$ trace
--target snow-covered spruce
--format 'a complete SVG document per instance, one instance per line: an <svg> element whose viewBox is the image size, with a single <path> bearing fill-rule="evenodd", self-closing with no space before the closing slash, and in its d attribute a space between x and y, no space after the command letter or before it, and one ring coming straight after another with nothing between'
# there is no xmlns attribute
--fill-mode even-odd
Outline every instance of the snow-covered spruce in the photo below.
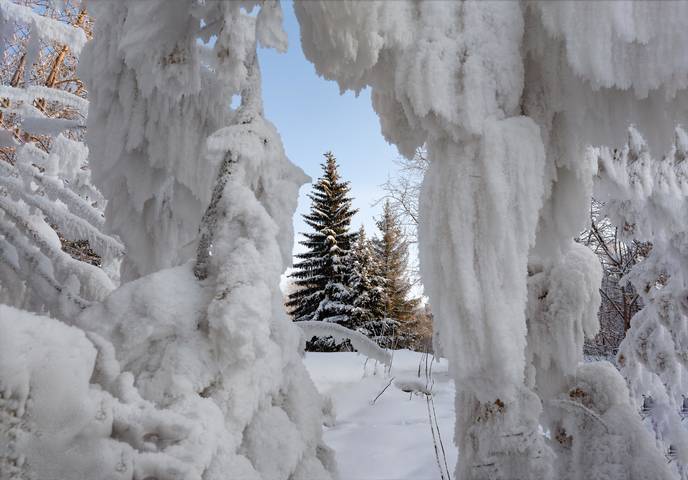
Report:
<svg viewBox="0 0 688 480"><path fill-rule="evenodd" d="M351 325L358 331L375 341L378 345L389 348L395 342L393 336L398 323L386 314L386 283L380 272L380 266L378 260L373 251L371 242L367 237L363 225L357 231L357 236L346 260L347 270L347 284L349 288L349 297Z"/></svg>
<svg viewBox="0 0 688 480"><path fill-rule="evenodd" d="M412 285L408 277L408 242L400 224L399 217L393 210L388 199L383 205L382 213L376 222L379 234L372 239L373 260L373 274L377 275L382 279L383 293L381 300L384 314L381 318L385 325L392 323L392 332L388 335L392 345L402 348L408 348L415 338L413 326L415 311L421 299L411 297Z"/></svg>
<svg viewBox="0 0 688 480"><path fill-rule="evenodd" d="M294 279L296 290L290 295L286 304L295 321L322 321L342 324L348 328L354 328L352 316L349 267L346 261L357 233L350 231L351 218L357 211L351 207L350 187L349 183L341 179L335 157L331 152L327 152L322 166L323 174L313 185L313 193L308 196L312 202L310 213L303 216L306 224L312 228L313 232L302 233L306 240L299 242L308 250L295 256L300 260L294 265L294 270L289 276ZM337 349L337 344L331 337L309 339L308 349L321 350Z"/></svg>
<svg viewBox="0 0 688 480"><path fill-rule="evenodd" d="M599 269L592 253L582 251L571 241L586 224L595 165L584 155L587 144L619 144L630 121L647 131L650 145L661 145L688 109L688 60L680 46L688 40L688 4L658 2L407 2L305 1L295 3L304 52L322 76L336 80L343 91L372 87L372 103L380 118L383 135L408 157L426 143L430 164L422 185L419 230L421 273L458 389L456 437L462 457L456 471L460 479L577 478L586 459L579 448L592 438L580 425L582 406L602 418L610 404L603 399L613 393L577 379L589 378L588 370L579 370L583 335L595 334L594 316L599 299L596 293ZM595 433L608 454L595 464L595 473L619 480L648 478L646 466L653 466L651 479L672 479L663 454L648 436L636 435L641 420L628 402L618 401L613 406L625 418ZM633 459L618 469L613 458L629 459L627 446L613 439L634 436ZM605 370L610 389L623 398L623 382L615 371ZM558 272L571 262L578 262L575 281L565 280ZM540 423L559 435L548 440L537 430ZM581 300L572 306L557 291ZM559 406L570 402L579 405L574 413ZM528 282L528 269L536 278Z"/></svg>

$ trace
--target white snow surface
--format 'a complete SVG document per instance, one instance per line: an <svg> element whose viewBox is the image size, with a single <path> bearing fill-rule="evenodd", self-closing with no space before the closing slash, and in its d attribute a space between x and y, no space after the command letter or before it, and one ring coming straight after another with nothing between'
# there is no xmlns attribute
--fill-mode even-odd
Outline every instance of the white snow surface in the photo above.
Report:
<svg viewBox="0 0 688 480"><path fill-rule="evenodd" d="M169 480L187 480L201 478L198 471L188 466L189 457L197 454L204 432L200 426L169 410L158 409L137 394L131 374L121 372L113 355L112 346L101 338L47 317L41 317L0 304L0 423L3 427L0 445L0 479L39 478L43 480L74 479L112 479L155 478Z"/></svg>
<svg viewBox="0 0 688 480"><path fill-rule="evenodd" d="M404 350L394 351L391 370L357 353L306 353L305 364L319 392L331 400L334 419L330 418L324 433L325 442L335 450L340 478L356 480L427 480L441 478L434 449L426 395L405 393L393 384L398 381L415 382L426 386L425 359L421 353ZM454 383L447 371L446 359L432 365L430 386L440 433L450 468L456 462L457 452L452 442L454 419ZM395 379L372 405L375 398L393 378ZM439 445L442 467L444 462ZM417 376L420 363L421 377ZM432 354L427 361L432 362Z"/></svg>

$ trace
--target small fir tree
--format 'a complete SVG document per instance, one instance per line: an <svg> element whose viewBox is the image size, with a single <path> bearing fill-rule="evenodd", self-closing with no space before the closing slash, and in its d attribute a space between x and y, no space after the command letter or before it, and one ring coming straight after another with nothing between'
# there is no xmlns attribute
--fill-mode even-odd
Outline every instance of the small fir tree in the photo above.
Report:
<svg viewBox="0 0 688 480"><path fill-rule="evenodd" d="M355 242L352 247L347 264L350 271L348 283L350 287L350 300L351 308L349 328L354 328L368 336L382 346L386 347L392 345L391 336L395 329L396 322L388 318L385 313L386 302L385 295L385 279L379 274L380 270L371 243L367 238L364 229L361 225Z"/></svg>
<svg viewBox="0 0 688 480"><path fill-rule="evenodd" d="M346 260L357 233L350 232L351 217L357 212L351 206L350 188L349 183L341 179L335 157L330 151L324 154L326 161L322 164L323 174L313 186L313 191L309 196L312 202L310 213L304 216L305 222L314 231L303 234L306 239L299 243L306 247L307 251L296 256L299 260L290 276L294 281L297 290L289 295L286 305L295 321L325 321L350 326L351 322L350 290L346 282L350 277ZM326 339L313 339L306 347L315 350L334 350L334 342L331 337Z"/></svg>
<svg viewBox="0 0 688 480"><path fill-rule="evenodd" d="M380 237L373 239L373 250L378 275L384 279L384 307L385 317L399 323L395 334L398 346L405 346L411 343L413 339L414 311L419 303L420 299L410 297L412 284L408 277L408 242L397 216L394 212L390 202L386 201L383 206L382 216L377 222Z"/></svg>

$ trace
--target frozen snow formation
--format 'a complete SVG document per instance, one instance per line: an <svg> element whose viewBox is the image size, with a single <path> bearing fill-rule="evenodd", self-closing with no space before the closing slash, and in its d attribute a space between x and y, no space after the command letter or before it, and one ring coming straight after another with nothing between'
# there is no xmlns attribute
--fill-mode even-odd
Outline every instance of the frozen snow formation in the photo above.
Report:
<svg viewBox="0 0 688 480"><path fill-rule="evenodd" d="M586 146L621 144L629 124L637 124L653 149L668 144L674 126L686 119L688 60L683 47L688 39L688 4L675 2L368 2L297 1L295 8L301 27L303 50L321 76L338 81L341 90L371 88L373 107L379 115L383 134L407 156L426 143L430 164L422 185L419 236L422 275L457 385L456 441L462 456L456 472L460 479L545 479L550 478L667 479L676 477L628 398L622 377L606 364L581 365L583 336L596 334L600 268L593 254L572 241L586 223L596 164ZM594 458L588 454L592 441L600 447ZM551 434L542 436L539 424Z"/></svg>
<svg viewBox="0 0 688 480"><path fill-rule="evenodd" d="M92 165L94 182L109 200L106 216L107 226L121 237L128 249L122 269L122 280L129 280L166 267L180 265L193 256L200 219L210 199L212 185L219 163L202 161L208 135L229 124L234 115L229 107L233 95L240 95L249 60L254 56L255 40L279 50L286 50L286 35L281 28L281 9L272 2L266 2L255 20L246 20L243 13L262 3L257 1L235 2L232 7L191 1L172 9L165 1L127 3L117 8L113 5L104 13L118 18L122 25L114 21L97 25L95 39L86 49L80 66L82 74L90 85L89 94L92 102L89 117L88 141L92 157L100 160ZM277 219L284 227L284 237L291 236L291 223L285 219ZM160 19L151 24L151 18Z"/></svg>
<svg viewBox="0 0 688 480"><path fill-rule="evenodd" d="M0 98L4 99L2 110L4 125L11 125L13 129L1 129L0 141L5 160L0 161L0 302L37 312L48 312L56 318L68 318L93 302L101 300L114 288L117 277L113 269L124 248L117 239L104 233L104 198L91 184L87 158L88 149L80 140L80 128L84 126L88 107L88 101L64 89L66 84L43 85L38 83L46 75L39 73L40 40L68 46L74 56L78 54L87 38L84 31L78 27L34 13L29 7L0 0L0 38L7 49L18 29L26 29L28 37L23 59L12 76L11 85L0 85ZM64 252L56 229L64 239L72 241L88 240L90 247L101 257L102 269L85 262L76 260Z"/></svg>
<svg viewBox="0 0 688 480"><path fill-rule="evenodd" d="M628 276L642 300L643 309L632 319L631 327L620 347L618 362L629 383L636 405L655 432L658 440L682 480L688 478L688 430L683 422L688 415L688 360L685 353L688 337L688 202L688 134L680 127L676 127L673 145L660 160L655 159L642 136L635 128L630 127L627 145L613 151L606 147L591 149L590 154L599 162L599 174L596 186L596 196L605 203L605 212L617 227L624 240L651 241L651 250L644 260L635 266Z"/></svg>
<svg viewBox="0 0 688 480"><path fill-rule="evenodd" d="M120 288L61 322L1 305L0 315L0 478L57 479L225 480L326 479L336 476L333 453L322 443L323 403L302 363L303 337L284 312L279 284L280 275L290 263L293 234L291 224L299 188L308 178L286 158L278 133L263 116L256 45L286 49L279 2L176 2L173 9L167 0L88 1L88 7L96 22L93 40L84 47L80 69L90 94L87 142L94 181L108 202L105 226L120 236L127 251ZM241 96L241 106L231 109L232 94Z"/></svg>
<svg viewBox="0 0 688 480"><path fill-rule="evenodd" d="M391 366L392 362L391 354L361 332L347 328L341 325L332 322L314 321L300 321L296 323L303 332L305 338L312 338L313 336L322 337L332 336L336 342L340 342L349 340L357 352L388 366Z"/></svg>
<svg viewBox="0 0 688 480"><path fill-rule="evenodd" d="M141 398L133 384L134 379L130 373L120 371L111 345L97 336L53 319L38 316L0 304L0 433L0 479L127 479L138 478L183 479L202 478L188 465L190 456L198 453L204 431L200 424L179 414L159 409L152 403Z"/></svg>

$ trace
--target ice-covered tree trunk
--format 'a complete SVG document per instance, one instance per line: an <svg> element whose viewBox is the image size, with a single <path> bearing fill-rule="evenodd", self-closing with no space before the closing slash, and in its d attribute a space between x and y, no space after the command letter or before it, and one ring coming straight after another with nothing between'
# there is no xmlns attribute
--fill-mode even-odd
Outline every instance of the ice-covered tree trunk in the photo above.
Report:
<svg viewBox="0 0 688 480"><path fill-rule="evenodd" d="M425 142L430 162L422 187L419 226L421 272L457 385L457 439L462 456L456 471L462 479L585 478L604 471L611 478L670 478L664 459L644 430L630 403L622 378L605 364L581 367L583 336L595 334L600 272L594 256L571 240L585 225L595 167L583 153L589 143L612 143L621 136L630 121L654 127L652 141L661 141L663 129L685 113L688 60L675 45L686 40L686 4L627 2L474 2L306 2L296 3L304 51L321 75L338 81L342 89L372 88L372 103L380 118L383 134L408 157ZM548 446L538 431L540 423L553 433ZM591 456L593 442L606 454Z"/></svg>

